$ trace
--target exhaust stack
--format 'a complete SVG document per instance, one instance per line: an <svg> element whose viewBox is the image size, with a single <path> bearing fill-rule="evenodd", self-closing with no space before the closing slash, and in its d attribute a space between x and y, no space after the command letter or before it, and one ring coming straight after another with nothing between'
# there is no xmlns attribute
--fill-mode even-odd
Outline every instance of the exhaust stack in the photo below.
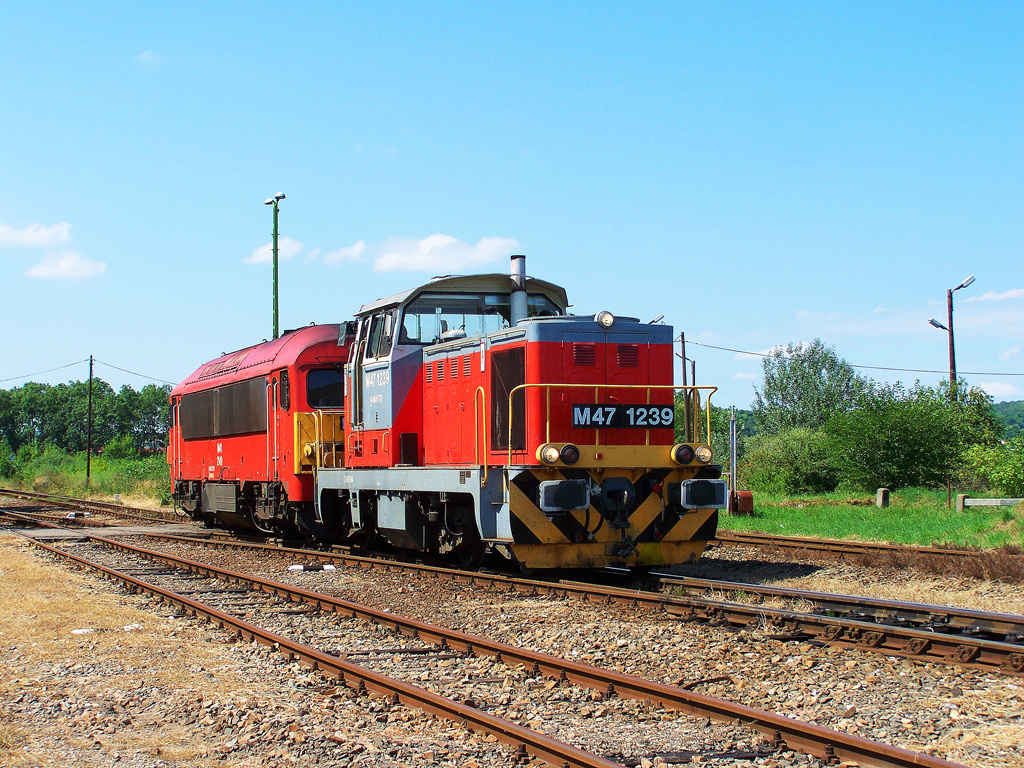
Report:
<svg viewBox="0 0 1024 768"><path fill-rule="evenodd" d="M525 287L526 278L525 255L511 255L511 278L515 284L511 294L511 308L510 325L514 326L521 320L526 318L528 314L527 303L527 295Z"/></svg>

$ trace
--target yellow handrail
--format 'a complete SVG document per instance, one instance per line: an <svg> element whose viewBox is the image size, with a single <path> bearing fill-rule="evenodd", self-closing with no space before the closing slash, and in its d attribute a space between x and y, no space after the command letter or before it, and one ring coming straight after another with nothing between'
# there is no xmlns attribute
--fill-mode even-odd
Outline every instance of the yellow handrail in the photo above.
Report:
<svg viewBox="0 0 1024 768"><path fill-rule="evenodd" d="M695 413L695 425L700 415L700 390L709 390L704 403L709 404L711 396L717 391L717 387L709 385L650 385L604 384L530 383L515 386L509 393L508 400L508 463L512 464L512 424L513 396L517 391L535 388L545 388L546 408L545 442L550 442L551 412L550 392L552 388L573 389L586 389L593 388L596 402L600 389L617 389L646 390L647 403L649 404L652 390L688 391L694 393ZM705 412L706 429L705 435L710 441L710 407ZM646 444L650 445L650 426L645 431ZM596 439L600 444L600 427L595 427ZM526 408L526 399L524 393L524 419ZM673 409L676 404L673 397Z"/></svg>
<svg viewBox="0 0 1024 768"><path fill-rule="evenodd" d="M486 396L483 387L478 387L474 395L474 454L481 465L483 475L482 476L481 487L486 487L488 471L486 452L485 446L481 446L480 435L480 412L484 417L484 435L486 440ZM482 407L478 411L478 400Z"/></svg>

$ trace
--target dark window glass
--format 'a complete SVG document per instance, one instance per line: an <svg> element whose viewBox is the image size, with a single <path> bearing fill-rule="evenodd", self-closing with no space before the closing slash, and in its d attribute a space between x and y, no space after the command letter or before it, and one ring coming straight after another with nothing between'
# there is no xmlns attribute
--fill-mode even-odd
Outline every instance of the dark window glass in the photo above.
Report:
<svg viewBox="0 0 1024 768"><path fill-rule="evenodd" d="M525 450L526 437L525 390L519 390L512 398L512 411L509 415L509 397L514 388L525 383L525 347L518 347L507 350L494 352L492 356L492 380L491 384L492 406L492 432L491 437L492 447L498 449L509 449L509 419L511 416L511 437L513 450Z"/></svg>
<svg viewBox="0 0 1024 768"><path fill-rule="evenodd" d="M433 294L427 293L418 297L405 308L400 335L400 344L431 344L444 340L444 333L461 329L468 336L485 335L509 326L511 314L510 297L506 294ZM529 295L527 304L528 316L555 316L561 314L557 306L543 295Z"/></svg>
<svg viewBox="0 0 1024 768"><path fill-rule="evenodd" d="M279 409L286 411L290 408L290 382L287 369L280 372L279 387Z"/></svg>
<svg viewBox="0 0 1024 768"><path fill-rule="evenodd" d="M217 435L224 436L266 431L267 426L267 379L261 378L242 382L219 388L217 410Z"/></svg>
<svg viewBox="0 0 1024 768"><path fill-rule="evenodd" d="M344 404L344 379L342 373L335 369L310 370L307 374L307 400L310 408L341 408Z"/></svg>
<svg viewBox="0 0 1024 768"><path fill-rule="evenodd" d="M260 378L225 386L215 389L185 395L181 398L180 415L182 438L187 439L198 439L266 431L267 425L267 379Z"/></svg>

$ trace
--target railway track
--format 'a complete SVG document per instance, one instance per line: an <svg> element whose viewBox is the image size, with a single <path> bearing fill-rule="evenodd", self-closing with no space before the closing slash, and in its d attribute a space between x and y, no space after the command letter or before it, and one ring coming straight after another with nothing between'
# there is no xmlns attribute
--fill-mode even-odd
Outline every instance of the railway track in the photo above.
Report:
<svg viewBox="0 0 1024 768"><path fill-rule="evenodd" d="M1005 559L1017 580L1024 580L1024 555L1017 552L1003 552L986 550L915 546L886 543L785 536L760 533L719 530L715 540L708 546L731 546L781 550L846 558L882 558L902 562L926 561L951 562L982 561L994 558Z"/></svg>
<svg viewBox="0 0 1024 768"><path fill-rule="evenodd" d="M747 583L673 576L655 576L656 582L665 588L693 593L709 592L722 595L756 596L761 599L779 599L812 604L814 613L889 626L902 626L930 632L979 638L1021 646L1024 652L1024 616L943 606L888 600L868 597L767 586Z"/></svg>
<svg viewBox="0 0 1024 768"><path fill-rule="evenodd" d="M426 658L441 652L450 660L487 656L511 669L506 676L522 671L527 681L544 677L557 686L582 686L609 700L647 700L654 706L720 722L740 724L765 736L771 748L797 750L827 762L850 761L867 766L954 766L950 762L672 686L444 628L294 586L89 534L88 545L73 545L80 551L88 548L88 557L40 542L33 542L50 552L96 570L125 584L131 591L145 591L180 607L185 612L205 617L244 638L259 640L357 690L371 692L464 723L474 730L487 732L514 746L522 756L536 756L553 765L588 766L616 765L607 758L575 748L489 712L478 702L458 702L427 689L370 669L367 662L356 664L337 653L295 637L303 632L284 632L255 625L244 616L287 615L326 617L335 622L356 620L368 627L389 629L428 647L405 655ZM354 655L402 656L402 648L363 652ZM313 628L305 634L320 639L326 634Z"/></svg>
<svg viewBox="0 0 1024 768"><path fill-rule="evenodd" d="M187 522L189 518L166 510L155 510L129 507L115 503L68 497L22 490L0 488L0 496L39 502L72 509L87 510L102 514L140 522Z"/></svg>
<svg viewBox="0 0 1024 768"><path fill-rule="evenodd" d="M85 516L88 513L74 512L63 515L49 514L36 511L32 508L20 508L14 509L0 507L0 517L25 524L53 528L57 528L67 525L71 525L91 527L104 527L107 525L102 521Z"/></svg>
<svg viewBox="0 0 1024 768"><path fill-rule="evenodd" d="M841 647L1024 676L1024 617L866 598L863 606L855 596L822 595L816 612L781 609L722 599L677 595L573 581L545 581L484 572L467 572L421 564L364 557L350 554L319 552L246 542L236 542L152 533L151 538L190 545L241 549L329 563L341 563L367 568L400 569L535 594L545 593L633 605L640 605L663 611L681 620L722 623L741 627L768 624L777 629L776 639L822 642ZM721 593L758 590L755 586L697 580L705 588ZM790 599L807 600L812 593L790 590ZM661 577L666 584L684 581Z"/></svg>

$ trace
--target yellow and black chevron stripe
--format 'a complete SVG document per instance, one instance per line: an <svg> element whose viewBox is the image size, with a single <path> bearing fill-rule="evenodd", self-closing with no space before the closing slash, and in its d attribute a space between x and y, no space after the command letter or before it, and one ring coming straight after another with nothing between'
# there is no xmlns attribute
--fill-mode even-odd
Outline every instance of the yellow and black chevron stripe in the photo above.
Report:
<svg viewBox="0 0 1024 768"><path fill-rule="evenodd" d="M670 484L717 471L710 468L560 468L527 468L509 479L509 503L513 541L510 547L517 560L527 568L601 567L606 565L645 566L669 564L696 560L717 531L718 509L685 509L667 502L666 490ZM544 513L539 504L541 481L592 479L596 486L610 478L623 478L633 489L632 498L623 514L603 508L601 498L595 494L588 509Z"/></svg>

